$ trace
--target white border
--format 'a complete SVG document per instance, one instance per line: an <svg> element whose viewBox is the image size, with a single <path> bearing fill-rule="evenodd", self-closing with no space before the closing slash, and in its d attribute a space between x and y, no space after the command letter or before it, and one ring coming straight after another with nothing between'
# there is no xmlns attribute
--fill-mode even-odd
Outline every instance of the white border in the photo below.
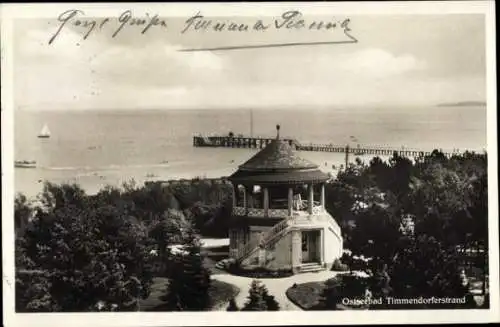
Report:
<svg viewBox="0 0 500 327"><path fill-rule="evenodd" d="M498 191L496 109L496 72L495 13L493 1L404 2L324 3L235 3L197 4L193 3L171 4L148 3L136 4L0 4L2 75L1 127L2 151L2 244L4 322L6 327L17 326L105 326L222 325L237 325L352 324L388 324L489 322L500 321L498 243ZM12 19L17 18L54 18L68 8L83 9L87 16L116 16L128 8L138 15L153 12L163 16L189 16L200 10L207 16L272 16L281 14L285 10L296 8L308 15L332 13L336 15L396 15L435 14L485 14L487 71L487 122L489 221L490 276L491 310L435 310L360 311L314 312L299 311L293 312L234 313L220 312L194 313L121 313L65 314L14 314L14 293L13 218L13 200L14 196L13 179L13 96L12 83L13 77L12 32Z"/></svg>

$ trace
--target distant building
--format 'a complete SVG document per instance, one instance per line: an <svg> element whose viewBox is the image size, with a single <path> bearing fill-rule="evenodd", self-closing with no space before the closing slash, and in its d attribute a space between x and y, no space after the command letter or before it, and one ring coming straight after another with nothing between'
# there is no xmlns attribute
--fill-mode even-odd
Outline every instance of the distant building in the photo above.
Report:
<svg viewBox="0 0 500 327"><path fill-rule="evenodd" d="M252 268L261 267L272 270L290 269L296 273L319 270L329 268L335 259L342 255L343 245L340 227L325 209L325 184L330 176L320 171L318 165L299 157L289 144L279 138L279 126L277 126L278 136L263 149L242 165L229 178L233 185L233 211L229 233L230 241L230 257L238 261L242 268Z"/></svg>

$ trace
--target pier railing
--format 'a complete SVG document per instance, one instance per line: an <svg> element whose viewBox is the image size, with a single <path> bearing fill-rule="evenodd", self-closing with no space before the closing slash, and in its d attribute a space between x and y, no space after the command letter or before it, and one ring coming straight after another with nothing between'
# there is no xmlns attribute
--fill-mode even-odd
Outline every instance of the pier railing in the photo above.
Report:
<svg viewBox="0 0 500 327"><path fill-rule="evenodd" d="M335 153L347 153L357 155L392 155L396 153L400 155L411 157L421 157L430 155L432 151L424 151L416 149L404 148L393 148L370 146L360 146L352 147L344 145L326 144L302 144L295 139L286 138L281 139L289 143L295 150L300 151L330 152ZM276 138L254 137L244 137L240 136L236 137L226 136L193 136L193 146L198 147L214 147L241 148L262 149ZM455 154L461 153L457 150L449 152L440 150L445 156L450 157Z"/></svg>

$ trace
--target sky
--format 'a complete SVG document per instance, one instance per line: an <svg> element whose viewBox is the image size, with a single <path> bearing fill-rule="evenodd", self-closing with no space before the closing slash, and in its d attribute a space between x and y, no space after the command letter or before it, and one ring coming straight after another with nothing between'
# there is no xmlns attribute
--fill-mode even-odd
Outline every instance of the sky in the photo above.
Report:
<svg viewBox="0 0 500 327"><path fill-rule="evenodd" d="M114 39L110 36L118 25L111 22L101 30L94 30L86 40L82 40L83 30L81 26L66 25L51 45L47 42L61 24L54 20L40 19L16 20L14 26L14 97L15 107L29 110L104 109L219 109L242 108L268 109L289 108L319 108L323 109L354 106L425 106L448 102L473 101L486 101L485 21L482 15L456 15L349 16L350 33L357 39L357 43L232 50L225 51L183 52L179 49L269 43L277 43L338 40L344 37L340 31L282 30L270 29L265 32L236 32L190 31L180 34L186 18L165 17L167 28L154 26L144 35L137 26L125 26ZM308 16L305 21L320 20L328 21L339 19L329 16ZM233 21L252 24L257 18L233 17Z"/></svg>

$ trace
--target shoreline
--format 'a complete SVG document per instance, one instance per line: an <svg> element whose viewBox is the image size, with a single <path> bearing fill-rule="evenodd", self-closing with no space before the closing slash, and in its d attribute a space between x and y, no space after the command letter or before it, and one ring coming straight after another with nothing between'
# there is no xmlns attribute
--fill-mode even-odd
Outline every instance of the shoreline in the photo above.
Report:
<svg viewBox="0 0 500 327"><path fill-rule="evenodd" d="M224 178L235 172L240 164L246 161L245 157L250 157L256 151L249 151L245 153L235 153L243 151L235 151L234 160L224 160L225 163L215 165L209 162L200 162L199 166L191 163L179 165L152 164L112 165L97 167L49 167L45 166L34 168L14 168L14 188L15 194L21 193L30 199L36 198L43 190L43 186L45 182L57 184L77 184L89 195L96 194L104 188L109 186L121 188L125 183L135 182L135 186L141 186L148 182L176 180L191 180L197 178ZM308 152L305 158L317 164L319 169L335 177L345 163L344 154L313 152ZM375 157L379 158L386 163L393 155L369 155L357 156L352 154L349 158L349 163L354 163L358 158L367 165ZM218 154L214 153L212 159ZM413 157L408 158L413 161Z"/></svg>
<svg viewBox="0 0 500 327"><path fill-rule="evenodd" d="M43 186L45 182L57 184L77 184L84 190L86 194L91 195L97 194L99 191L108 186L122 188L124 183L134 182L136 186L143 186L147 182L152 182L174 180L192 180L196 178L224 178L224 176L228 176L232 173L221 170L208 172L199 175L197 172L188 173L181 173L159 174L152 177L147 177L143 174L124 173L120 169L102 174L88 174L75 177L58 176L43 177L39 174L32 178L22 178L15 173L15 177L14 184L15 194L21 193L29 198L36 198L43 190ZM35 171L32 175L36 175Z"/></svg>

